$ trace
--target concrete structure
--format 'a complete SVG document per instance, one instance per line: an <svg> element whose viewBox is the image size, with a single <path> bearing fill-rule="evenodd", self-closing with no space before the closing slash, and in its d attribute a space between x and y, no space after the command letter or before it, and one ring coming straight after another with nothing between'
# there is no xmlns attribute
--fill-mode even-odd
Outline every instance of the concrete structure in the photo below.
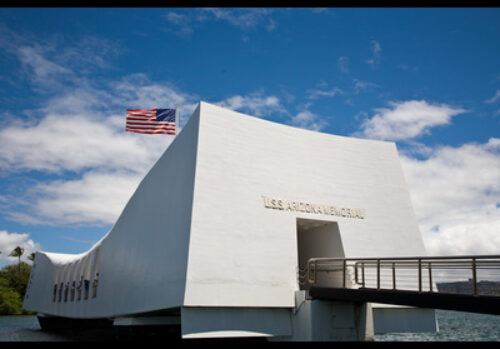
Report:
<svg viewBox="0 0 500 349"><path fill-rule="evenodd" d="M364 339L372 336L374 327L379 332L389 331L396 324L399 330L436 330L434 310L393 307L386 307L378 318L376 312L382 305L354 305L308 300L298 281L298 269L303 268L309 257L370 257L426 255L394 143L335 136L278 124L201 102L186 125L142 181L112 228L92 249L82 255L66 255L42 252L37 253L23 308L38 312L41 316L86 319L112 318L116 325L162 324L181 323L183 338L262 336L280 340L309 340ZM402 328L401 316L409 319ZM371 320L381 318L379 325Z"/></svg>

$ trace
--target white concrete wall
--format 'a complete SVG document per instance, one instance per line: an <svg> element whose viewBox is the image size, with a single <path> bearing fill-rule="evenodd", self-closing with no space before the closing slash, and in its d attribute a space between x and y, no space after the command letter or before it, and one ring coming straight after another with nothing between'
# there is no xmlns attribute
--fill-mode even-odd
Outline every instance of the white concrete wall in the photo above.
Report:
<svg viewBox="0 0 500 349"><path fill-rule="evenodd" d="M181 325L183 338L206 338L229 337L261 337L288 336L292 335L291 320L291 309L263 308L247 308L213 307L204 308L194 307L183 307L181 310Z"/></svg>
<svg viewBox="0 0 500 349"><path fill-rule="evenodd" d="M198 153L185 302L186 306L292 307L294 302L293 294L298 288L296 277L297 257L296 218L318 219L338 222L345 257L426 255L425 249L417 225L394 143L335 136L287 126L252 117L202 102L200 106L201 115ZM265 208L262 196L344 207L365 209L365 218L361 219Z"/></svg>

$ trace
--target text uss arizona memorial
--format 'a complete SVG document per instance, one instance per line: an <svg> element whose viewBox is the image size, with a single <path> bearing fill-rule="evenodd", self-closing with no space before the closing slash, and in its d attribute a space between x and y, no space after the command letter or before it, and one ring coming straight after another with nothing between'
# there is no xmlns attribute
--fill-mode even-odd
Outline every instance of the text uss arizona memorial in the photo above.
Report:
<svg viewBox="0 0 500 349"><path fill-rule="evenodd" d="M322 214L335 216L339 216L351 218L365 219L365 209L349 208L339 208L334 206L313 204L312 203L302 202L290 200L286 200L262 196L263 201L266 208L290 211L296 211L310 213Z"/></svg>

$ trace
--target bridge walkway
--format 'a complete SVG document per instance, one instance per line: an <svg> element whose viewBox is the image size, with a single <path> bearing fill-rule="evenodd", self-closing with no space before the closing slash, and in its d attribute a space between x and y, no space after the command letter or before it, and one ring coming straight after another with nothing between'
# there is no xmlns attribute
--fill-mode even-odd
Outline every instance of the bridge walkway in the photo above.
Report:
<svg viewBox="0 0 500 349"><path fill-rule="evenodd" d="M310 258L305 269L299 270L299 279L302 289L308 290L308 298L315 299L378 303L399 305L500 315L500 255L481 255L475 256L410 257L372 258Z"/></svg>

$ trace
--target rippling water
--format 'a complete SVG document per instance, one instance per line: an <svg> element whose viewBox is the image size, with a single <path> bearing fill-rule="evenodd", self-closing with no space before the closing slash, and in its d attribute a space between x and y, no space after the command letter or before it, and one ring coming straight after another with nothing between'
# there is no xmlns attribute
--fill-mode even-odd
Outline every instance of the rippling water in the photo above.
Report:
<svg viewBox="0 0 500 349"><path fill-rule="evenodd" d="M380 335L375 335L375 341L480 341L500 341L500 316L437 310L436 313L438 318L439 328L439 332L435 333L396 333ZM84 331L69 333L53 333L41 331L39 324L35 316L0 316L0 341L62 341L99 340L114 340L116 339L112 333L96 333L88 330Z"/></svg>
<svg viewBox="0 0 500 349"><path fill-rule="evenodd" d="M396 333L380 335L375 335L375 341L500 341L500 316L496 315L479 314L462 312L450 311L436 310L439 328L439 332L421 333Z"/></svg>
<svg viewBox="0 0 500 349"><path fill-rule="evenodd" d="M36 316L0 316L0 341L53 341L60 340L57 336L45 333L41 331Z"/></svg>

